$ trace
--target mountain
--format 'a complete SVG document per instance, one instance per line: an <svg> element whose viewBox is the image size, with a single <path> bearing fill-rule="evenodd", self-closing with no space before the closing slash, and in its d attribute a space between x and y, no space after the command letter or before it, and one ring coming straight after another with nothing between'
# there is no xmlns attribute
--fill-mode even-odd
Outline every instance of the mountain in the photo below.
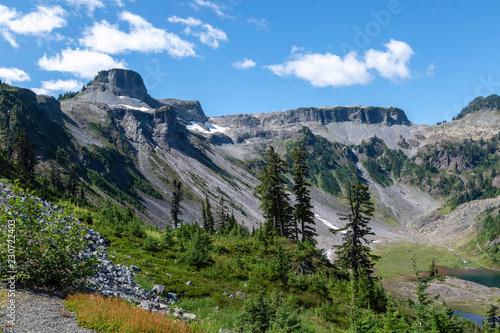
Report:
<svg viewBox="0 0 500 333"><path fill-rule="evenodd" d="M298 109L274 112L207 117L198 101L184 101L173 98L156 99L150 96L140 75L130 70L114 69L100 72L77 96L59 102L48 96L37 96L28 90L2 85L0 105L1 157L12 153L13 131L22 126L37 145L40 174L49 174L49 160L56 161L64 177L69 177L72 165L84 187L88 199L97 203L104 198L110 198L133 208L146 220L163 228L170 213L174 178L181 180L186 198L182 203L182 220L201 222L201 203L207 196L215 208L222 195L237 219L251 228L263 222L259 201L254 192L266 150L271 145L286 159L290 160L290 151L299 139L309 152L313 203L319 245L327 250L341 239L329 233L329 229L344 226L337 214L347 210L342 196L349 182L359 179L369 183L376 209L372 225L375 235L373 242L385 243L400 240L422 241L422 230L432 237L425 242L441 241L438 234L429 231L443 221L450 243L459 237L467 237L478 224L476 216L462 217L456 225L445 221L456 221L459 217L448 218L448 212L460 211L467 203L478 202L478 214L499 203L488 199L499 195L500 180L495 173L500 165L498 96L476 99L453 121L433 126L414 124L408 119L403 110L393 107L337 106ZM8 158L0 158L0 162L10 166Z"/></svg>

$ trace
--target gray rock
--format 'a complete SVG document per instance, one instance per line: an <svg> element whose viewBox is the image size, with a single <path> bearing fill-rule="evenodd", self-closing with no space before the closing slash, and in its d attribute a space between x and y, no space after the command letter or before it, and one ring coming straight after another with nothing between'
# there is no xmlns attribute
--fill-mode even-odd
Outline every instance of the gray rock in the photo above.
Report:
<svg viewBox="0 0 500 333"><path fill-rule="evenodd" d="M235 333L237 332L228 329L222 328L220 328L218 332L219 333Z"/></svg>
<svg viewBox="0 0 500 333"><path fill-rule="evenodd" d="M142 270L142 269L134 265L131 265L130 268L132 271L141 272Z"/></svg>
<svg viewBox="0 0 500 333"><path fill-rule="evenodd" d="M189 281L184 284L192 286L194 285L192 281Z"/></svg>
<svg viewBox="0 0 500 333"><path fill-rule="evenodd" d="M159 294L160 295L164 293L165 291L165 286L161 285L154 285L151 291L155 293L155 294Z"/></svg>
<svg viewBox="0 0 500 333"><path fill-rule="evenodd" d="M235 297L235 296L231 294L232 295L229 295L230 300L231 299L234 299Z"/></svg>
<svg viewBox="0 0 500 333"><path fill-rule="evenodd" d="M184 313L181 317L187 321L197 320L198 319L196 315L187 313Z"/></svg>

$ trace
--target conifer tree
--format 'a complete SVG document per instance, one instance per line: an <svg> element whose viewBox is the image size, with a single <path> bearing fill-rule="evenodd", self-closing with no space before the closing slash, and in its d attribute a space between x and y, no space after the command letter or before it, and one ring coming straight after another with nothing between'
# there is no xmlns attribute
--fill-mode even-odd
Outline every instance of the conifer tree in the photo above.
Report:
<svg viewBox="0 0 500 333"><path fill-rule="evenodd" d="M500 318L498 315L498 313L499 307L494 305L490 305L490 307L487 312L486 315L486 320L490 328L491 328L495 329L500 322Z"/></svg>
<svg viewBox="0 0 500 333"><path fill-rule="evenodd" d="M225 201L224 196L221 195L219 202L219 206L217 212L217 224L218 222L217 228L219 232L219 233L223 233L226 229L227 225L228 215L226 211Z"/></svg>
<svg viewBox="0 0 500 333"><path fill-rule="evenodd" d="M20 128L15 132L14 143L14 150L16 154L16 164L20 169L22 174L29 180L33 179L33 175L36 164L36 146L30 139L27 133L24 128Z"/></svg>
<svg viewBox="0 0 500 333"><path fill-rule="evenodd" d="M295 229L300 228L300 241L304 242L306 239L314 243L314 237L318 235L315 231L314 213L312 212L312 208L310 192L308 188L310 185L306 179L309 172L309 168L307 164L307 153L299 140L292 152L293 164L293 171L292 175L294 182L293 191L296 198L296 202L294 211Z"/></svg>
<svg viewBox="0 0 500 333"><path fill-rule="evenodd" d="M171 216L172 222L175 228L178 228L179 224L180 224L179 215L182 215L182 212L180 211L181 207L181 202L184 198L182 192L182 184L179 180L175 179L174 178L173 185L174 189L173 190L173 195L171 212Z"/></svg>
<svg viewBox="0 0 500 333"><path fill-rule="evenodd" d="M212 234L216 231L214 229L215 225L214 218L212 214L211 207L208 197L207 195L203 204L202 202L202 209L204 206L203 217L203 227L208 233Z"/></svg>
<svg viewBox="0 0 500 333"><path fill-rule="evenodd" d="M432 278L438 276L438 270L435 262L435 258L433 258L431 264L429 268L429 277Z"/></svg>
<svg viewBox="0 0 500 333"><path fill-rule="evenodd" d="M337 262L341 267L352 270L353 274L356 279L360 277L361 272L364 276L369 277L373 270L374 263L379 257L370 253L370 249L367 245L369 241L365 238L369 235L374 235L368 223L373 215L374 208L370 200L370 195L368 186L358 181L356 185L349 185L348 188L347 198L349 206L349 212L341 216L341 220L346 220L348 221L345 227L341 229L330 229L331 232L335 234L342 231L346 231L343 237L343 244L334 246L337 250L339 257Z"/></svg>
<svg viewBox="0 0 500 333"><path fill-rule="evenodd" d="M263 174L260 178L261 184L255 189L262 203L260 207L263 211L264 218L266 219L264 229L269 231L271 226L278 235L289 237L288 231L289 225L292 221L292 208L291 210L289 195L284 176L287 172L288 164L283 160L279 156L271 145L266 154L266 165L263 170Z"/></svg>

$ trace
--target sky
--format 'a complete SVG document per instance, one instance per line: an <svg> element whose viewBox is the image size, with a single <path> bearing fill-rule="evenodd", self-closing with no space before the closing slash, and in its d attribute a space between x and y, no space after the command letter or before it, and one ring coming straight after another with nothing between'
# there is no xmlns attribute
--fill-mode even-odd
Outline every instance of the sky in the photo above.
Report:
<svg viewBox="0 0 500 333"><path fill-rule="evenodd" d="M32 0L14 1L0 0L0 80L44 94L56 96L67 91L78 91L101 70L113 68L128 68L141 74L150 95L155 98L176 98L188 100L199 100L206 114L213 117L229 114L279 111L303 107L354 105L397 107L403 109L412 122L430 124L450 119L476 97L500 93L500 1L377 0L325 1L303 0L189 0L185 1L91 0Z"/></svg>

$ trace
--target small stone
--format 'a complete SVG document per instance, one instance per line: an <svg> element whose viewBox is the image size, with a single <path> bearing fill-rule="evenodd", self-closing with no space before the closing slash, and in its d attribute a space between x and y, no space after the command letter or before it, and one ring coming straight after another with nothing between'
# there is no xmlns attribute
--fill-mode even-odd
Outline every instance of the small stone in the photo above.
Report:
<svg viewBox="0 0 500 333"><path fill-rule="evenodd" d="M220 309L219 305L218 307L217 305L215 308L216 311L219 311Z"/></svg>
<svg viewBox="0 0 500 333"><path fill-rule="evenodd" d="M185 313L181 316L187 321L192 320L197 320L197 316L193 314Z"/></svg>
<svg viewBox="0 0 500 333"><path fill-rule="evenodd" d="M235 296L231 294L232 295L229 295L230 300L231 299L234 299L235 297Z"/></svg>
<svg viewBox="0 0 500 333"><path fill-rule="evenodd" d="M130 268L132 271L141 272L142 270L142 269L134 265L131 265Z"/></svg>
<svg viewBox="0 0 500 333"><path fill-rule="evenodd" d="M165 286L160 284L155 284L151 290L153 292L158 295L160 295L164 293L165 291Z"/></svg>
<svg viewBox="0 0 500 333"><path fill-rule="evenodd" d="M194 285L192 281L189 281L184 284L189 285L193 286Z"/></svg>

